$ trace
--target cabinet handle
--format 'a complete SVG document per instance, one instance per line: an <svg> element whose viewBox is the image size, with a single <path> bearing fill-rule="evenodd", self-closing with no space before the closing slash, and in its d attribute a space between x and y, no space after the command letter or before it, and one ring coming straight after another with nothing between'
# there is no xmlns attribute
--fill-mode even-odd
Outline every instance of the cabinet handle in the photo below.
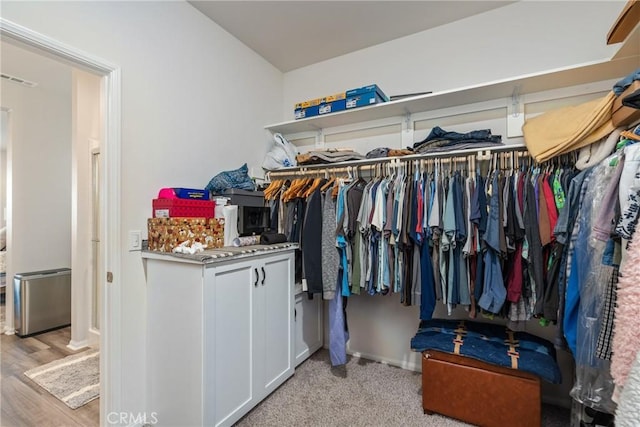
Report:
<svg viewBox="0 0 640 427"><path fill-rule="evenodd" d="M254 287L257 287L259 278L259 274L257 268L254 268L256 279L255 277Z"/></svg>
<svg viewBox="0 0 640 427"><path fill-rule="evenodd" d="M261 283L263 285L265 284L265 280L266 276L264 267L261 267L262 273L263 275Z"/></svg>

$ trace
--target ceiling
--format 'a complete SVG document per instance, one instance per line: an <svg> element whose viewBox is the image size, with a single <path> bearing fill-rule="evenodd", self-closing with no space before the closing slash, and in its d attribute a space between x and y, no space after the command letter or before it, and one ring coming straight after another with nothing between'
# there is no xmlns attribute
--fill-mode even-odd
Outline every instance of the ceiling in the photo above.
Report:
<svg viewBox="0 0 640 427"><path fill-rule="evenodd" d="M345 54L429 29L510 4L515 1L456 0L436 1L305 1L188 1L196 8L283 72L289 71Z"/></svg>

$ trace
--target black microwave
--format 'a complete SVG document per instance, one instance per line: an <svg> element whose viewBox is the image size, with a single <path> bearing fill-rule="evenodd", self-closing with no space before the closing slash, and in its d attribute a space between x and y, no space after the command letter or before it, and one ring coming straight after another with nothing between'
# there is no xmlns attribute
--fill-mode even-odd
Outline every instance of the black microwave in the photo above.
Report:
<svg viewBox="0 0 640 427"><path fill-rule="evenodd" d="M267 207L248 206L238 205L238 232L240 236L260 235L261 234L269 229L270 215L270 209Z"/></svg>
<svg viewBox="0 0 640 427"><path fill-rule="evenodd" d="M251 191L235 189L230 189L223 194L223 196L229 198L229 204L238 206L238 234L241 236L259 235L266 231L269 231L270 219L270 208L265 205L263 191Z"/></svg>

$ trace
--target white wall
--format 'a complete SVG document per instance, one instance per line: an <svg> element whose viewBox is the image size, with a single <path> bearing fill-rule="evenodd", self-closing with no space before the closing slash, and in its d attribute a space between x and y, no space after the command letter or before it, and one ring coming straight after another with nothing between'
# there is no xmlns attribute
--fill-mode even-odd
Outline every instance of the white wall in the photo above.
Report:
<svg viewBox="0 0 640 427"><path fill-rule="evenodd" d="M258 168L266 152L268 136L262 126L281 120L282 90L282 74L272 66L187 3L181 2L5 2L2 7L2 17L120 66L122 71L122 192L121 205L122 277L116 279L122 288L122 330L113 332L122 338L122 354L114 355L123 364L121 398L123 411L145 411L145 333L146 293L143 266L139 252L128 252L126 246L128 230L144 230L151 211L151 200L162 186L204 187L213 176L221 171L236 168L245 162ZM185 355L185 363L189 363L189 355Z"/></svg>
<svg viewBox="0 0 640 427"><path fill-rule="evenodd" d="M443 26L375 46L286 73L284 79L283 113L285 120L293 120L293 106L296 102L374 83L378 84L387 95L393 95L458 88L610 57L613 46L606 46L606 35L611 24L625 5L625 0L599 1L526 1L521 1Z"/></svg>
<svg viewBox="0 0 640 427"><path fill-rule="evenodd" d="M388 95L452 89L608 58L613 54L612 46L606 46L606 35L611 24L625 5L624 1L599 2L587 1L521 1L483 14L286 73L284 79L283 115L285 120L293 120L293 106L296 102L376 82ZM349 351L409 368L420 369L420 355L410 351L410 341L417 329L419 318L419 307L402 307L397 296L360 296L350 298L347 310L350 334ZM327 141L326 147L350 147L363 154L378 146L401 147L400 126L389 128L390 133L360 136L353 139ZM567 353L559 352L559 361L562 367L565 381L561 386L544 386L544 396L546 400L569 405L568 393L573 381L571 358ZM445 129L462 131L490 128L496 134L505 135L505 115L470 119L462 125L460 116L455 124L439 123ZM528 330L553 341L556 328L541 328L531 321ZM439 303L434 317L447 317L446 310ZM416 133L416 141L422 139L430 129L426 128ZM457 318L469 317L462 309L454 313ZM299 147L302 151L314 149L312 144Z"/></svg>
<svg viewBox="0 0 640 427"><path fill-rule="evenodd" d="M17 273L71 266L71 190L71 76L69 68L48 59L44 64L57 79L55 87L45 84L30 88L6 81L1 82L1 106L11 109L12 131L12 141L10 159L11 164L12 222L11 269L7 275L8 279ZM5 46L2 51L3 71L11 73L11 64L4 61L10 46ZM23 50L23 59L28 62L33 60L33 54Z"/></svg>

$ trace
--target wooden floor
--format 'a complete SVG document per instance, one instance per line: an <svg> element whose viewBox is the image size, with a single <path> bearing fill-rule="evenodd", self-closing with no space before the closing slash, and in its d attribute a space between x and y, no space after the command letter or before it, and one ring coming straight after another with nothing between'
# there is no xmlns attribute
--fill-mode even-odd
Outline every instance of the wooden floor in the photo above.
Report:
<svg viewBox="0 0 640 427"><path fill-rule="evenodd" d="M99 426L99 398L77 409L73 410L25 376L24 372L30 369L78 352L72 351L66 347L70 340L70 328L69 327L25 338L20 338L15 335L0 335L0 386L1 390L0 411L0 426L5 427L65 427L80 426L84 427ZM4 316L4 303L1 307Z"/></svg>

